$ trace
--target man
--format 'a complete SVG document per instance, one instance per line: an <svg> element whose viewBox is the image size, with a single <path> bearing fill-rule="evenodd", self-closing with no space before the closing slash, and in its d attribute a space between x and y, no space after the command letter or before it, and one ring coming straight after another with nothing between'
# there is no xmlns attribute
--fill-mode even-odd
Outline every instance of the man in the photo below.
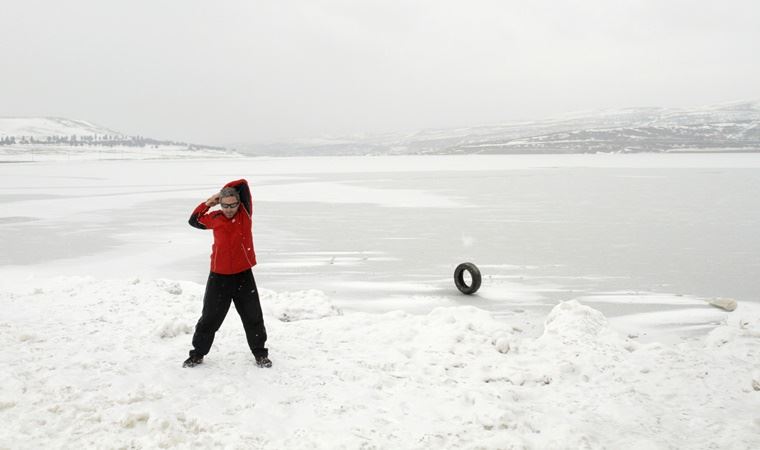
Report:
<svg viewBox="0 0 760 450"><path fill-rule="evenodd" d="M242 320L248 344L259 367L272 367L265 344L267 337L258 293L251 269L256 263L252 234L252 200L250 190L246 180L240 179L229 183L218 193L196 207L189 220L190 225L197 228L213 230L214 240L211 257L211 268L204 296L202 314L196 326L192 342L193 348L189 353L189 358L184 362L183 367L193 367L203 362L203 358L210 350L214 337L224 320L232 301ZM222 210L208 211L218 204Z"/></svg>

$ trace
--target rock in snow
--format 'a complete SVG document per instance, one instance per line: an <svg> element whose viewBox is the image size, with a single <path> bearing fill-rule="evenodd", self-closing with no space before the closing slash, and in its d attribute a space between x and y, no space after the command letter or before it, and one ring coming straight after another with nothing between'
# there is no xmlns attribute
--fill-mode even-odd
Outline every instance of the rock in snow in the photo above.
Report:
<svg viewBox="0 0 760 450"><path fill-rule="evenodd" d="M736 300L728 298L714 298L709 301L709 304L725 310L730 312L735 310L738 304L737 304Z"/></svg>
<svg viewBox="0 0 760 450"><path fill-rule="evenodd" d="M190 369L181 369L201 307L203 286L188 282L99 280L86 278L59 278L18 290L1 289L0 347L3 369L0 373L0 448L66 448L76 446L104 448L704 448L760 448L760 400L756 368L760 355L760 320L755 316L722 324L705 337L676 345L640 344L615 333L601 313L574 300L558 304L546 317L544 332L537 338L516 332L528 314L497 320L487 312L473 307L437 308L428 314L388 313L341 313L321 291L261 292L274 368L257 369L246 346L239 318L231 311L203 365ZM745 379L752 384L727 382Z"/></svg>

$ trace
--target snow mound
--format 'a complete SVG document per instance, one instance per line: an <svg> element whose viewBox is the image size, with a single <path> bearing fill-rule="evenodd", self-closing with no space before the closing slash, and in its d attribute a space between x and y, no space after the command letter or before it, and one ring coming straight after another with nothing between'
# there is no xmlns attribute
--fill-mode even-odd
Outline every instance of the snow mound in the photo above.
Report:
<svg viewBox="0 0 760 450"><path fill-rule="evenodd" d="M319 319L332 316L341 315L342 311L331 303L322 291L314 290L308 290L278 293L265 290L261 292L261 301L265 312L279 320L285 322Z"/></svg>
<svg viewBox="0 0 760 450"><path fill-rule="evenodd" d="M154 283L166 292L173 295L180 295L183 291L180 283L172 281L166 280L156 280Z"/></svg>
<svg viewBox="0 0 760 450"><path fill-rule="evenodd" d="M532 370L524 370L524 378L535 382L552 383L590 383L589 387L609 375L611 368L617 366L620 361L627 362L632 358L626 354L639 347L637 343L624 340L616 333L612 331L606 318L602 313L575 300L560 303L554 307L545 320L543 334L534 341L526 343L525 351L534 354L543 360L543 364L534 366Z"/></svg>
<svg viewBox="0 0 760 450"><path fill-rule="evenodd" d="M589 339L596 339L600 337L609 336L610 332L607 320L602 313L590 307L581 304L575 300L560 303L554 307L545 320L545 329L542 339L547 340L559 340L566 344L570 344Z"/></svg>
<svg viewBox="0 0 760 450"><path fill-rule="evenodd" d="M176 337L180 335L188 335L194 333L194 326L187 322L186 321L174 320L165 323L158 327L156 334L157 334L163 339Z"/></svg>

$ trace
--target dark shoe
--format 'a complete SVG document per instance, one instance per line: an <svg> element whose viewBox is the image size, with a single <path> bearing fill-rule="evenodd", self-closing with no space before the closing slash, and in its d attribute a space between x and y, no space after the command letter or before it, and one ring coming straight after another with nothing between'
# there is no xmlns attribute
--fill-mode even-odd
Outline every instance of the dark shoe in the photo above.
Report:
<svg viewBox="0 0 760 450"><path fill-rule="evenodd" d="M190 356L189 358L184 361L183 366L185 368L190 367L194 367L202 363L203 361L203 356Z"/></svg>
<svg viewBox="0 0 760 450"><path fill-rule="evenodd" d="M266 356L256 356L255 358L257 367L266 368L272 367L272 363L270 359Z"/></svg>

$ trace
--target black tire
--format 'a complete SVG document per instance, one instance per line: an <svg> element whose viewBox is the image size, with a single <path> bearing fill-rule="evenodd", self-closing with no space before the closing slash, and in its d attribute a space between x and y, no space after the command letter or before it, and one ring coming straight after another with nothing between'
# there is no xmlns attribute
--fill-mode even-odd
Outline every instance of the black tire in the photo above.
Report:
<svg viewBox="0 0 760 450"><path fill-rule="evenodd" d="M480 287L482 279L479 269L472 263L461 263L455 270L454 275L454 279L456 286L461 293L468 295L474 294ZM465 271L469 272L473 281L469 286L465 283L464 276Z"/></svg>

